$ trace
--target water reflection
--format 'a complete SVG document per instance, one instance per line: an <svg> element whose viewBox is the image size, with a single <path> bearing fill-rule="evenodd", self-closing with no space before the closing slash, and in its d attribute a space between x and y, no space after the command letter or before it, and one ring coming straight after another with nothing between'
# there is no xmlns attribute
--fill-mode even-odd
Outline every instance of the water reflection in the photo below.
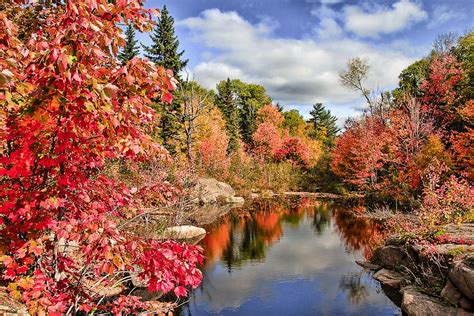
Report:
<svg viewBox="0 0 474 316"><path fill-rule="evenodd" d="M194 292L190 302L181 313L190 315L215 313L226 314L252 315L261 312L271 315L309 314L313 315L356 314L374 313L378 315L391 315L398 313L398 309L380 292L376 283L354 263L354 258L370 254L374 246L382 240L380 226L367 220L355 218L348 209L339 207L329 202L322 202L308 199L278 201L263 201L256 203L245 209L236 210L217 223L205 228L210 232L202 242L207 260L203 269L204 280L201 286Z"/></svg>
<svg viewBox="0 0 474 316"><path fill-rule="evenodd" d="M363 276L363 271L357 273L353 273L349 275L346 275L341 277L339 286L341 290L346 292L349 300L353 304L360 304L366 302L367 298L369 295L369 291L368 287L364 283L362 278Z"/></svg>

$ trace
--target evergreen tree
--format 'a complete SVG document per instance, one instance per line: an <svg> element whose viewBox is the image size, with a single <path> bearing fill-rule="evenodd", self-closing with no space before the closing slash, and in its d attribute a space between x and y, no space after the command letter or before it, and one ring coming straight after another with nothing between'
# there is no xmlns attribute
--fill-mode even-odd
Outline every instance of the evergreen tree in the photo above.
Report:
<svg viewBox="0 0 474 316"><path fill-rule="evenodd" d="M145 52L145 56L155 63L173 71L175 78L179 80L179 72L186 67L189 59L183 60L182 57L185 51L178 52L179 46L179 41L175 35L174 24L174 18L170 15L165 5L162 10L156 26L150 36L153 43L150 47L144 47Z"/></svg>
<svg viewBox="0 0 474 316"><path fill-rule="evenodd" d="M265 88L261 85L245 83L237 79L232 79L230 82L232 93L238 109L239 121L239 128L242 139L245 143L250 144L252 141L253 135L256 129L256 115L259 109L268 104L271 104L272 100L266 93ZM217 91L221 95L227 82L228 81L224 80L217 85Z"/></svg>
<svg viewBox="0 0 474 316"><path fill-rule="evenodd" d="M242 137L243 141L249 145L252 141L253 135L256 129L256 118L257 108L252 104L248 104L246 103L241 106L240 112L240 130Z"/></svg>
<svg viewBox="0 0 474 316"><path fill-rule="evenodd" d="M125 34L126 36L126 42L125 46L118 56L118 59L124 64L139 54L139 48L137 45L137 41L135 38L135 32L134 28L132 24L128 24Z"/></svg>
<svg viewBox="0 0 474 316"><path fill-rule="evenodd" d="M162 10L156 26L150 36L153 43L148 47L144 47L145 52L145 56L158 65L162 66L173 71L175 78L180 82L179 72L187 65L188 61L182 59L185 50L178 52L179 46L179 41L175 35L174 26L174 18L170 15L165 5ZM160 115L160 119L158 131L158 135L164 146L172 155L176 153L176 144L182 124L179 119L182 113L180 98L180 91L178 90L173 94L174 99L172 104L158 104L156 107Z"/></svg>
<svg viewBox="0 0 474 316"><path fill-rule="evenodd" d="M314 110L310 111L311 119L308 121L313 124L314 129L315 133L311 135L313 138L321 140L327 147L332 147L335 138L340 129L336 126L337 118L331 114L331 112L324 107L322 103L317 103L313 105L313 109Z"/></svg>
<svg viewBox="0 0 474 316"><path fill-rule="evenodd" d="M233 89L231 80L228 78L227 80L221 83L218 87L217 104L223 115L226 121L226 128L229 136L229 140L228 153L234 152L238 149L239 141L239 110L237 106L235 90Z"/></svg>

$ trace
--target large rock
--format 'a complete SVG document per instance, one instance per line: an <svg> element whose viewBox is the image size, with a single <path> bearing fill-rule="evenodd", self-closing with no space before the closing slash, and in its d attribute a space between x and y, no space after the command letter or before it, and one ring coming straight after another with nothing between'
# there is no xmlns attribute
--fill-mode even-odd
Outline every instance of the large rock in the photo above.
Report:
<svg viewBox="0 0 474 316"><path fill-rule="evenodd" d="M221 200L225 200L226 198L230 198L235 196L235 192L233 188L228 184L217 180L212 178L200 178L197 180L196 191L200 202L205 204L210 203L215 203Z"/></svg>
<svg viewBox="0 0 474 316"><path fill-rule="evenodd" d="M368 261L362 260L356 260L355 262L360 266L365 269L367 270L376 271L381 269L381 266L372 263Z"/></svg>
<svg viewBox="0 0 474 316"><path fill-rule="evenodd" d="M393 288L399 289L401 286L404 280L404 276L401 274L395 271L385 269L381 269L374 274L373 277L384 285L389 286Z"/></svg>
<svg viewBox="0 0 474 316"><path fill-rule="evenodd" d="M396 246L392 245L388 245L377 249L372 259L373 263L380 265L385 268L393 270L401 270L407 262L407 256L406 252L403 247Z"/></svg>
<svg viewBox="0 0 474 316"><path fill-rule="evenodd" d="M453 262L452 266L449 272L449 279L460 292L466 297L471 300L474 300L474 254L470 253L463 258L457 260Z"/></svg>
<svg viewBox="0 0 474 316"><path fill-rule="evenodd" d="M448 280L445 286L442 291L441 290L440 296L448 302L452 304L456 304L461 300L462 296L462 295L454 285Z"/></svg>
<svg viewBox="0 0 474 316"><path fill-rule="evenodd" d="M411 316L456 316L473 315L473 314L459 308L450 307L442 304L440 301L419 291L416 287L411 286L405 288L402 290L403 296L401 307L404 312Z"/></svg>
<svg viewBox="0 0 474 316"><path fill-rule="evenodd" d="M206 230L203 228L198 227L189 225L185 225L181 226L177 226L166 228L163 234L165 238L176 239L183 240L192 239L203 236L206 234Z"/></svg>

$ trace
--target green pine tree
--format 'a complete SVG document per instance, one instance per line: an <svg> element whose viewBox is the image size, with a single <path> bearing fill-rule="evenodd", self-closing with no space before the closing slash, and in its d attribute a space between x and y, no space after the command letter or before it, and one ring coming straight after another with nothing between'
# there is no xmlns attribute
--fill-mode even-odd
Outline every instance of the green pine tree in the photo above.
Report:
<svg viewBox="0 0 474 316"><path fill-rule="evenodd" d="M237 79L230 80L230 85L236 106L238 108L239 122L239 132L242 139L246 144L251 144L254 133L257 127L256 116L259 109L268 104L271 104L272 100L266 93L266 91L264 87L260 85L242 82L241 80ZM228 81L224 80L217 84L217 90L219 94L222 94L225 86L226 86Z"/></svg>
<svg viewBox="0 0 474 316"><path fill-rule="evenodd" d="M135 32L134 27L130 24L129 23L125 32L126 39L126 43L125 46L118 56L118 59L124 64L139 54L139 48L137 44L137 40L135 38Z"/></svg>
<svg viewBox="0 0 474 316"><path fill-rule="evenodd" d="M228 153L234 152L238 149L239 143L239 120L239 110L237 106L236 98L234 89L233 89L231 80L229 78L218 86L217 104L223 115L225 119L226 123L226 128L229 136L229 140Z"/></svg>
<svg viewBox="0 0 474 316"><path fill-rule="evenodd" d="M175 35L174 24L174 18L170 15L165 5L162 10L156 26L150 36L152 41L152 45L148 47L144 47L146 57L156 64L172 70L176 79L180 82L179 72L186 67L188 60L181 59L185 51L178 52L179 48L179 41ZM160 115L160 122L158 128L158 136L161 140L164 146L172 155L176 153L176 143L178 142L179 132L182 128L182 124L179 119L182 111L179 99L181 94L179 90L173 94L174 99L172 104L157 104L156 108Z"/></svg>
<svg viewBox="0 0 474 316"><path fill-rule="evenodd" d="M252 143L253 135L257 127L256 120L257 109L253 104L249 103L245 103L240 110L240 131L244 142L248 144Z"/></svg>
<svg viewBox="0 0 474 316"><path fill-rule="evenodd" d="M162 10L156 26L150 36L153 43L152 45L148 47L144 46L145 56L155 63L173 71L175 78L179 80L179 72L186 67L189 59L182 59L185 50L178 52L179 46L179 41L175 35L174 24L174 18L170 15L165 5Z"/></svg>
<svg viewBox="0 0 474 316"><path fill-rule="evenodd" d="M308 121L313 124L314 130L315 131L314 135L311 135L313 138L321 140L328 147L332 147L334 143L334 140L337 134L341 130L336 126L337 118L331 114L331 112L324 107L322 103L317 103L313 105L313 110L310 111L311 119Z"/></svg>

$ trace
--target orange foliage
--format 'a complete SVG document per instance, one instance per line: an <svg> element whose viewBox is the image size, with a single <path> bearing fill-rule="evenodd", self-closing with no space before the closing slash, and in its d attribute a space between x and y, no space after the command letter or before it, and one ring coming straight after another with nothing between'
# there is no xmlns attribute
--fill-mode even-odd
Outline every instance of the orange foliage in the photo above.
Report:
<svg viewBox="0 0 474 316"><path fill-rule="evenodd" d="M388 156L386 150L390 137L387 127L379 118L367 116L359 121L352 122L343 135L337 140L333 154L333 160L332 165L333 171L347 183L360 186L362 188L373 188L377 182L378 175L378 171L383 165Z"/></svg>
<svg viewBox="0 0 474 316"><path fill-rule="evenodd" d="M474 181L474 110L474 100L469 100L465 106L461 109L459 111L460 116L467 122L469 123L471 127L467 126L465 127L465 131L454 133L451 139L452 144L452 148L455 154L454 156L459 166L461 173L462 174L472 181Z"/></svg>
<svg viewBox="0 0 474 316"><path fill-rule="evenodd" d="M280 111L274 106L270 104L261 108L257 113L257 124L266 123L272 124L273 125L277 127L281 127L284 121L284 118Z"/></svg>
<svg viewBox="0 0 474 316"><path fill-rule="evenodd" d="M196 140L194 146L199 167L211 174L227 172L229 164L227 157L227 149L229 138L225 131L225 122L220 112L217 108L211 108L207 114L199 116L196 123Z"/></svg>

